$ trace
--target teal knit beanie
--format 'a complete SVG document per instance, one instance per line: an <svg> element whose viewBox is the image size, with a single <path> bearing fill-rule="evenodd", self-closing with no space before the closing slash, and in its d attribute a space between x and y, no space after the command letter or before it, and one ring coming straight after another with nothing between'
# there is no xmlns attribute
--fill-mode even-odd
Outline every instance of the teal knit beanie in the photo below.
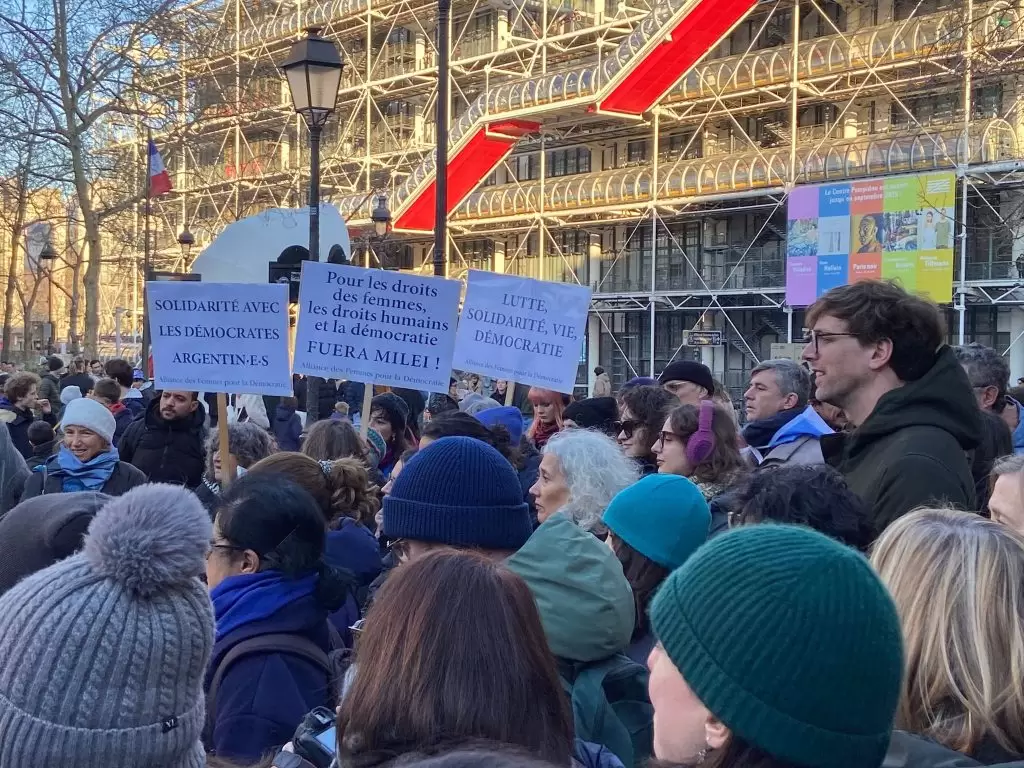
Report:
<svg viewBox="0 0 1024 768"><path fill-rule="evenodd" d="M690 689L736 736L782 760L814 768L874 768L883 764L900 690L902 667L901 629L895 608L884 586L860 554L812 530L797 526L765 524L738 528L710 541L668 578L656 596L650 611L655 634Z"/></svg>
<svg viewBox="0 0 1024 768"><path fill-rule="evenodd" d="M644 556L671 571L681 566L696 549L707 540L711 520L709 508L701 492L690 480L677 475L656 474L645 477L617 494L604 512L603 522L617 537Z"/></svg>

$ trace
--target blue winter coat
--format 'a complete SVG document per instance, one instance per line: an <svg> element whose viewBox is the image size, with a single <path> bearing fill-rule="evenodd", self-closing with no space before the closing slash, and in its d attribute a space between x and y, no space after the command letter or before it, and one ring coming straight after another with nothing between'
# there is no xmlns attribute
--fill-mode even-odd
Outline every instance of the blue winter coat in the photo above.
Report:
<svg viewBox="0 0 1024 768"><path fill-rule="evenodd" d="M338 530L331 530L327 533L324 559L331 566L348 570L354 575L360 587L366 587L375 580L383 569L380 547L376 538L366 527L349 518L344 518L340 521Z"/></svg>
<svg viewBox="0 0 1024 768"><path fill-rule="evenodd" d="M281 451L299 452L301 444L302 426L301 420L294 408L289 408L278 404L272 425L272 429L279 447Z"/></svg>
<svg viewBox="0 0 1024 768"><path fill-rule="evenodd" d="M351 647L352 639L349 628L362 617L359 605L366 602L370 586L380 574L383 568L379 545L376 538L367 528L351 519L343 519L338 530L328 531L324 559L331 566L344 569L352 573L356 580L357 592L350 595L340 609L330 614L329 619L339 633L346 646Z"/></svg>
<svg viewBox="0 0 1024 768"><path fill-rule="evenodd" d="M255 762L270 750L288 742L306 713L318 706L333 708L328 680L321 669L307 660L290 653L251 654L238 660L224 674L217 694L216 711L210 714L214 728L203 735L208 752L246 765ZM216 643L206 680L207 691L219 663L231 648L245 639L268 634L293 633L309 639L328 652L330 648L327 614L311 595L289 604L271 618L243 625Z"/></svg>

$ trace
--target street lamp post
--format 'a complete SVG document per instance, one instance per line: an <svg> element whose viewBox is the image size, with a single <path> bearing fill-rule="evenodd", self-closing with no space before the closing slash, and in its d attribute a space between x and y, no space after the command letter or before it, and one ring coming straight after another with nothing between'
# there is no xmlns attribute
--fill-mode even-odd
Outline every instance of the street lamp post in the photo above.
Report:
<svg viewBox="0 0 1024 768"><path fill-rule="evenodd" d="M306 30L307 36L293 44L288 57L279 67L287 79L295 111L303 117L309 131L310 153L309 222L309 260L320 261L319 209L320 205L320 159L319 152L322 129L335 109L343 66L340 53L334 42L319 36L320 27L311 27ZM320 377L307 378L307 425L319 419L319 399Z"/></svg>
<svg viewBox="0 0 1024 768"><path fill-rule="evenodd" d="M177 241L182 251L184 262L183 268L186 272L189 268L188 260L190 256L191 249L195 242L194 235L189 231L187 227L184 227L177 237Z"/></svg>
<svg viewBox="0 0 1024 768"><path fill-rule="evenodd" d="M48 238L39 254L40 264L44 262L47 264L47 281L48 287L47 308L47 312L49 331L49 338L47 344L49 354L52 354L55 340L53 306L53 265L58 256L49 239Z"/></svg>
<svg viewBox="0 0 1024 768"><path fill-rule="evenodd" d="M377 197L376 204L370 215L370 219L373 224L373 229L371 233L367 233L366 239L365 266L369 268L372 249L371 242L375 240L379 243L383 243L389 233L392 216L387 204L387 196L380 193ZM379 257L378 261L383 269L384 259Z"/></svg>
<svg viewBox="0 0 1024 768"><path fill-rule="evenodd" d="M445 257L447 230L447 177L448 155L448 130L449 68L449 30L451 6L451 0L438 0L438 24L437 35L438 57L438 78L435 133L436 139L435 210L435 237L433 259L433 271L435 276L445 276Z"/></svg>

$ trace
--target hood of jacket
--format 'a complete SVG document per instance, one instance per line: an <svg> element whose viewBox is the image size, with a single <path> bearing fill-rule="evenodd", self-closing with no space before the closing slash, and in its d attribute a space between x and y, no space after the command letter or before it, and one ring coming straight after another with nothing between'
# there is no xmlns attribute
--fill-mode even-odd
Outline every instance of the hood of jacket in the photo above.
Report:
<svg viewBox="0 0 1024 768"><path fill-rule="evenodd" d="M204 428L205 412L201 404L186 418L167 422L160 413L160 399L153 399L146 408L145 415L146 425L154 429L186 432L187 431L194 431L201 434Z"/></svg>
<svg viewBox="0 0 1024 768"><path fill-rule="evenodd" d="M345 518L337 523L338 529L327 531L324 557L325 561L332 566L350 570L361 586L368 586L380 573L383 566L378 542L369 529L349 518Z"/></svg>
<svg viewBox="0 0 1024 768"><path fill-rule="evenodd" d="M543 523L520 550L507 560L506 565L526 581L537 603L548 642L554 655L571 661L588 662L605 658L629 646L635 620L634 598L619 561L607 546L593 535L582 530L562 514L556 514Z"/></svg>
<svg viewBox="0 0 1024 768"><path fill-rule="evenodd" d="M883 395L862 425L844 438L844 452L849 458L871 450L871 446L879 440L908 427L932 426L949 433L965 451L975 448L981 440L981 417L971 386L951 347L944 345L937 354L934 365L926 374L916 381L908 383Z"/></svg>
<svg viewBox="0 0 1024 768"><path fill-rule="evenodd" d="M1024 415L1021 404L1007 395L1007 407L1011 407L1016 408L1018 416L1018 424L1012 434L1013 445L1014 453L1019 454L1024 453L1024 421L1021 420Z"/></svg>
<svg viewBox="0 0 1024 768"><path fill-rule="evenodd" d="M807 436L817 438L833 433L832 429L809 404L804 411L781 427L775 434L767 446L770 449L782 445L790 443Z"/></svg>

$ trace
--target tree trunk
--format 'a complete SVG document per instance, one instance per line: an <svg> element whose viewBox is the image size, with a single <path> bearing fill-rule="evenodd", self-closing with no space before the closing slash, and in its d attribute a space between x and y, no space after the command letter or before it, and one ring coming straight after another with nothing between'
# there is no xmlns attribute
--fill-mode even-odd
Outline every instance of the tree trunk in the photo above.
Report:
<svg viewBox="0 0 1024 768"><path fill-rule="evenodd" d="M5 291L5 298L3 318L2 345L2 352L6 360L9 356L12 351L12 331L13 313L16 287L18 260L18 250L16 246L16 236L11 236L10 253L7 268L8 273Z"/></svg>
<svg viewBox="0 0 1024 768"><path fill-rule="evenodd" d="M69 325L69 337L71 354L77 354L81 353L79 328L78 324L81 298L80 286L82 267L82 259L80 251L76 253L72 274L72 286L69 310L70 314Z"/></svg>
<svg viewBox="0 0 1024 768"><path fill-rule="evenodd" d="M82 206L86 242L89 256L85 271L84 281L85 291L85 326L84 351L91 355L95 355L98 349L100 302L100 282L102 262L102 248L98 220L90 204Z"/></svg>

